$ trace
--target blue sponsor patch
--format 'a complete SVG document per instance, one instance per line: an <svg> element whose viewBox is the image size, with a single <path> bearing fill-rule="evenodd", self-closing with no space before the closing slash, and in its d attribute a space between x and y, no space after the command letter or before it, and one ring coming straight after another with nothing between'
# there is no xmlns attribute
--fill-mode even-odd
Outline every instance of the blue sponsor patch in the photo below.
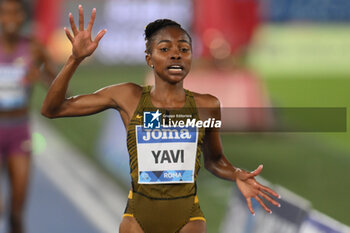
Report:
<svg viewBox="0 0 350 233"><path fill-rule="evenodd" d="M184 182L193 182L193 170L168 170L166 171L143 171L139 172L139 183L149 183L168 182L179 182L183 181Z"/></svg>
<svg viewBox="0 0 350 233"><path fill-rule="evenodd" d="M146 129L140 126L136 126L137 136L137 143L176 143L181 142L186 143L195 143L197 139L196 140L197 134L197 130L193 127L185 127L187 128L179 127L161 127L158 129Z"/></svg>

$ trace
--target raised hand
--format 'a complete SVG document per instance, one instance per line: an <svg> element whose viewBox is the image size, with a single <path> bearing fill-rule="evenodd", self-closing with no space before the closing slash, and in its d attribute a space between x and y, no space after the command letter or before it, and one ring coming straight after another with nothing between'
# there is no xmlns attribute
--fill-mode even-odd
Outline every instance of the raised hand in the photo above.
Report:
<svg viewBox="0 0 350 233"><path fill-rule="evenodd" d="M262 185L256 181L254 177L260 174L264 166L260 165L256 170L250 173L242 170L238 172L238 175L236 181L237 186L243 195L246 199L248 206L249 209L252 214L255 215L254 209L252 207L251 198L255 198L258 202L268 213L272 213L272 212L265 204L261 198L265 199L274 205L278 207L281 205L272 198L269 196L271 195L277 198L282 198L278 194L271 189L267 187Z"/></svg>
<svg viewBox="0 0 350 233"><path fill-rule="evenodd" d="M79 28L76 27L72 13L69 13L69 17L71 28L73 33L73 37L67 28L64 28L66 34L68 38L72 44L72 54L75 59L82 60L86 57L91 55L97 47L99 42L105 34L107 30L105 29L100 31L97 35L93 41L91 38L91 34L92 28L95 20L96 12L95 7L92 11L90 20L86 29L84 31L84 18L83 9L81 5L79 5Z"/></svg>

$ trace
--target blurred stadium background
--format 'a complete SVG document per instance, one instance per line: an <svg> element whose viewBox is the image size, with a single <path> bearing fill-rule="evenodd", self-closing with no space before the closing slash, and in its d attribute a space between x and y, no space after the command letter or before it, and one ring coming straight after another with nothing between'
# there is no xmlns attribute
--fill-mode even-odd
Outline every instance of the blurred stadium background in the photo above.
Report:
<svg viewBox="0 0 350 233"><path fill-rule="evenodd" d="M92 92L107 85L123 82L132 82L143 84L149 71L144 62L144 48L143 31L146 24L157 18L171 18L182 24L193 35L195 57L194 72L198 71L203 63L210 62L215 64L224 61L232 66L233 72L245 70L254 73L254 81L263 92L255 97L258 103L260 99L267 99L270 107L350 107L350 2L346 0L311 0L307 1L291 0L151 0L106 0L100 1L86 0L82 1L64 0L39 0L31 3L31 19L25 30L30 33L32 28L36 28L35 32L48 47L51 54L58 64L63 64L71 49L62 28L69 25L67 16L71 10L77 18L77 5L83 4L86 18L93 7L97 8L95 32L106 27L108 31L94 55L81 66L71 82L70 90L73 95ZM263 162L265 168L262 176L280 190L287 206L294 206L294 212L287 209L276 213L274 219L268 220L264 213L258 213L259 218L251 219L245 206L241 207L232 183L217 179L202 168L199 179L199 199L207 220L208 232L348 232L348 228L340 224L350 225L350 184L347 173L350 166L350 133L346 132L266 133L225 133L222 137L225 154L234 165L248 169L253 169ZM126 191L129 187L129 182L124 130L115 111L110 110L97 115L81 118L48 120L38 116L40 122L53 126L61 136L91 161L120 187ZM49 155L52 149L43 147L47 139L42 132L34 132L34 149L40 148L40 154ZM38 114L46 90L36 87L33 98L34 114ZM230 98L237 99L254 91L249 89L252 84L244 84L248 93L233 93L227 83L220 83L225 86ZM207 83L208 92L215 94L218 72L211 82ZM234 231L230 222L238 228ZM242 36L236 40L229 37ZM283 219L287 219L285 224L281 223Z"/></svg>

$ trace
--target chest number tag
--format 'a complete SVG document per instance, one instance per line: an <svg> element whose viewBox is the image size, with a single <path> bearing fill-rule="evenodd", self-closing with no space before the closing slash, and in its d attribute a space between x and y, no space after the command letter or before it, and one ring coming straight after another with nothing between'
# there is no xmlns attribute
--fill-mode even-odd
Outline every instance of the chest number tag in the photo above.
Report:
<svg viewBox="0 0 350 233"><path fill-rule="evenodd" d="M185 183L193 183L197 148L198 132L197 128L170 127L153 129L146 129L139 125L136 128L137 148L139 176L138 183L147 184Z"/></svg>
<svg viewBox="0 0 350 233"><path fill-rule="evenodd" d="M13 109L17 108L22 107L27 103L28 99L27 90L24 84L25 72L25 67L21 66L9 65L0 64L0 109Z"/></svg>

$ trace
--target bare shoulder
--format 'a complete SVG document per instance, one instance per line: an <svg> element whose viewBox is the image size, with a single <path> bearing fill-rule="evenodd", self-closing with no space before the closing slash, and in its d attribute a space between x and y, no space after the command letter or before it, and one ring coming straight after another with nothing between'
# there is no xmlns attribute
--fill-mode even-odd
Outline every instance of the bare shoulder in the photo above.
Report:
<svg viewBox="0 0 350 233"><path fill-rule="evenodd" d="M46 51L45 46L36 39L32 37L30 38L26 38L26 40L28 40L33 51L36 52L44 52Z"/></svg>
<svg viewBox="0 0 350 233"><path fill-rule="evenodd" d="M197 106L199 108L220 108L220 102L218 98L212 95L208 94L202 94L194 92L192 92Z"/></svg>
<svg viewBox="0 0 350 233"><path fill-rule="evenodd" d="M110 91L117 92L120 94L125 94L129 96L130 98L130 95L137 96L141 96L143 88L139 85L131 82L126 82L124 83L116 84L106 87L106 88L110 90ZM114 93L116 94L118 93Z"/></svg>
<svg viewBox="0 0 350 233"><path fill-rule="evenodd" d="M41 49L45 46L43 44L38 41L38 40L33 37L26 37L28 38L24 38L29 41L32 47L33 48L37 49Z"/></svg>
<svg viewBox="0 0 350 233"><path fill-rule="evenodd" d="M27 39L30 43L32 53L34 57L37 61L38 62L44 62L48 57L48 52L45 47L44 45L34 38L27 38Z"/></svg>
<svg viewBox="0 0 350 233"><path fill-rule="evenodd" d="M212 95L208 94L202 94L193 92L193 94L200 117L203 121L209 118L221 119L220 108L220 102L218 98Z"/></svg>
<svg viewBox="0 0 350 233"><path fill-rule="evenodd" d="M123 83L111 85L103 88L95 92L102 94L106 94L113 98L113 97L125 99L135 99L133 98L139 99L141 96L142 92L142 88L140 85L130 82L125 82L127 83Z"/></svg>
<svg viewBox="0 0 350 233"><path fill-rule="evenodd" d="M141 97L143 88L139 85L134 83L129 82L125 83L124 83L112 85L108 86L97 91L95 93L109 98L113 100L117 108L121 110L125 110L128 112L132 111L131 112L135 109L136 109L138 103Z"/></svg>

